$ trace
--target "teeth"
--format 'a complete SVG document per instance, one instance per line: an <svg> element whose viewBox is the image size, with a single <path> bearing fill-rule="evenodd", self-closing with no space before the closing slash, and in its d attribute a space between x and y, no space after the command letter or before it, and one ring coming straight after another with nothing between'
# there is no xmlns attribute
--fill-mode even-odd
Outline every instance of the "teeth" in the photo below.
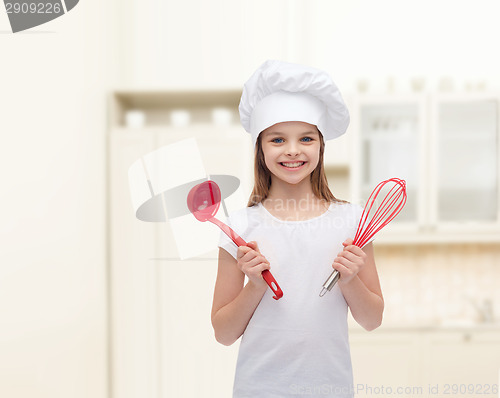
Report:
<svg viewBox="0 0 500 398"><path fill-rule="evenodd" d="M283 163L280 163L286 167L288 167L293 168L298 167L304 164L304 162L285 163L281 162Z"/></svg>

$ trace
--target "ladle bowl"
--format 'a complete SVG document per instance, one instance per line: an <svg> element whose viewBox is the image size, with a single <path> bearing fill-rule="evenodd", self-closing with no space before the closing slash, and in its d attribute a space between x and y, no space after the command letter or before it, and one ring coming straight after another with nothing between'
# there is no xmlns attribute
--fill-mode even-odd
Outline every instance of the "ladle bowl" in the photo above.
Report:
<svg viewBox="0 0 500 398"><path fill-rule="evenodd" d="M188 194L187 205L192 214L200 221L204 222L215 216L220 206L221 198L221 192L219 187L215 182L208 180L193 187Z"/></svg>

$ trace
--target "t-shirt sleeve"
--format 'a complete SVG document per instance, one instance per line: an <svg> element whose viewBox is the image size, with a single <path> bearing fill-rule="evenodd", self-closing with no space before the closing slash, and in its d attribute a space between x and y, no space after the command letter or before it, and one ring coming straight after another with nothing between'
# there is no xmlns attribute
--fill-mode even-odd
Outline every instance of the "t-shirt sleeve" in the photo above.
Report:
<svg viewBox="0 0 500 398"><path fill-rule="evenodd" d="M237 253L237 246L221 229L220 234L218 246L219 247L225 250L230 254L236 259ZM232 228L232 223L234 216L230 215L226 221L225 222L228 226Z"/></svg>

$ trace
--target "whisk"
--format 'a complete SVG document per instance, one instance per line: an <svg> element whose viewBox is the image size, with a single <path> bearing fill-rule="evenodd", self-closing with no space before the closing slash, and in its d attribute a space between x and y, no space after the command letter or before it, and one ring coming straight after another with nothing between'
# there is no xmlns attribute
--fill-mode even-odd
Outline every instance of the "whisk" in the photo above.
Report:
<svg viewBox="0 0 500 398"><path fill-rule="evenodd" d="M398 178L391 178L378 184L372 192L365 206L352 244L361 248L367 244L373 236L397 216L403 208L406 202L406 181ZM375 203L375 200L384 186L389 183L394 184L375 211L370 221L367 220ZM320 293L321 298L326 292L331 290L341 275L335 269L326 281Z"/></svg>

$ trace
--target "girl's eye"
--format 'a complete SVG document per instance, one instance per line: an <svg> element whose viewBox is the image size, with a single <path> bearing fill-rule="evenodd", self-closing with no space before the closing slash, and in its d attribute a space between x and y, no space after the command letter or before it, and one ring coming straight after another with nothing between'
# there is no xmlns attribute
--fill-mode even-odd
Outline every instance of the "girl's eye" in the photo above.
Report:
<svg viewBox="0 0 500 398"><path fill-rule="evenodd" d="M305 140L305 142L309 142L313 140L312 139L311 137L305 137L301 140Z"/></svg>
<svg viewBox="0 0 500 398"><path fill-rule="evenodd" d="M282 143L283 141L283 139L281 138L276 138L272 140L272 142L277 143ZM279 141L280 140L282 141Z"/></svg>

